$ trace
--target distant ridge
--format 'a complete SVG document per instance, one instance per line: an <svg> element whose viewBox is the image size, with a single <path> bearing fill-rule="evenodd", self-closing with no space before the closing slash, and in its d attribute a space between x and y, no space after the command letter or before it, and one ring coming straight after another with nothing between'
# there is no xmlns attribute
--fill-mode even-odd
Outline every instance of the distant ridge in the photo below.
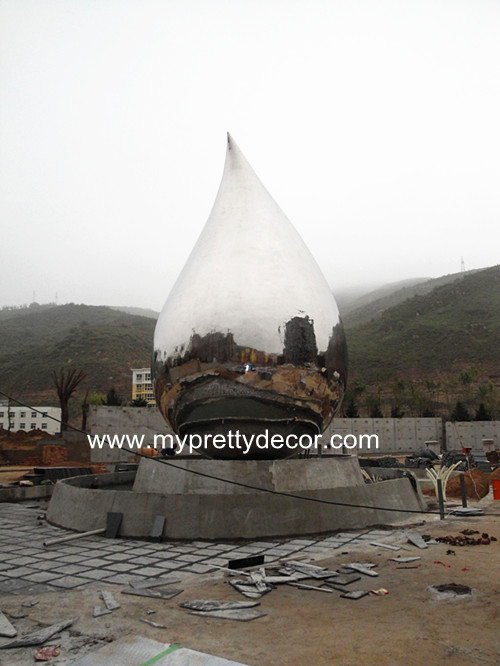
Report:
<svg viewBox="0 0 500 666"><path fill-rule="evenodd" d="M500 378L500 265L491 268L445 277L439 280L445 281L453 277L453 281L434 288L427 294L417 295L383 311L378 317L356 326L352 326L352 317L346 327L351 373L363 376L367 381L411 372L418 375L438 372L444 375L449 372L476 366L497 382Z"/></svg>
<svg viewBox="0 0 500 666"><path fill-rule="evenodd" d="M440 286L451 283L478 271L474 270L466 272L452 274L436 278L416 278L386 285L361 297L347 305L341 313L344 324L351 327L359 325L379 316L386 310L416 295L425 295Z"/></svg>

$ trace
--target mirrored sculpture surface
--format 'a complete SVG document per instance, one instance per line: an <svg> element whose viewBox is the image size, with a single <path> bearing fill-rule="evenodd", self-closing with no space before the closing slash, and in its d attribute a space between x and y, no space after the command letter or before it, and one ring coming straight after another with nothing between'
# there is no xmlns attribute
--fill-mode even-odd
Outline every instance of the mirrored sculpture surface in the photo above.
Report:
<svg viewBox="0 0 500 666"><path fill-rule="evenodd" d="M220 188L210 216L159 317L154 336L153 370L157 403L164 417L177 434L226 434L230 431L258 435L267 429L269 433L318 435L326 428L342 401L346 378L347 356L344 334L337 307L330 289L317 264L297 232L262 184L232 138L228 135L226 162ZM244 457L240 449L208 447L199 452L217 458L279 458L294 454L289 448L264 449L253 446Z"/></svg>

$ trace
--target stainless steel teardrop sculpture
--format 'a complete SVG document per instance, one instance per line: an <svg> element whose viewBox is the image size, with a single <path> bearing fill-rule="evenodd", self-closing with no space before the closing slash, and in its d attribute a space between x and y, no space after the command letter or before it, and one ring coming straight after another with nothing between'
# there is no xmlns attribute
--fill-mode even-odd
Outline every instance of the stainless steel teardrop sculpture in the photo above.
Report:
<svg viewBox="0 0 500 666"><path fill-rule="evenodd" d="M343 328L333 295L317 264L297 232L262 184L229 134L226 159L221 185L210 216L189 258L170 293L157 323L154 339L153 370L157 403L165 419L179 435L199 434L205 441L200 453L215 458L267 459L288 457L301 449L285 446L264 446L263 434L284 436L323 433L343 399L347 368L347 352ZM248 441L254 436L250 447L235 446L236 431ZM216 434L225 436L214 440Z"/></svg>

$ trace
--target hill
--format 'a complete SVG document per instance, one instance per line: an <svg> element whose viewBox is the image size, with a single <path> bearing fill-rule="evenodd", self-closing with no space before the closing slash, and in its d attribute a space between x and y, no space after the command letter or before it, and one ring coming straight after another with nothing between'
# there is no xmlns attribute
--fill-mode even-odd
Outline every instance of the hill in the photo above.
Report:
<svg viewBox="0 0 500 666"><path fill-rule="evenodd" d="M384 311L417 295L424 295L429 293L434 289L461 279L465 276L475 273L477 271L468 271L470 272L451 274L434 279L422 278L416 278L386 285L346 304L341 312L345 326L354 327L367 322L374 318L379 317Z"/></svg>
<svg viewBox="0 0 500 666"><path fill-rule="evenodd" d="M0 321L0 386L2 391L51 404L56 404L56 396L51 381L51 373L63 367L75 367L87 373L87 378L82 386L101 392L107 392L112 386L126 400L130 398L131 382L130 368L149 366L155 323L154 319L131 315L102 306L91 306L70 304L22 314Z"/></svg>
<svg viewBox="0 0 500 666"><path fill-rule="evenodd" d="M362 375L368 382L410 372L418 376L478 366L492 378L500 379L500 265L491 268L466 274L450 283L433 289L429 294L415 296L385 310L378 318L356 326L346 324L351 374L358 376Z"/></svg>

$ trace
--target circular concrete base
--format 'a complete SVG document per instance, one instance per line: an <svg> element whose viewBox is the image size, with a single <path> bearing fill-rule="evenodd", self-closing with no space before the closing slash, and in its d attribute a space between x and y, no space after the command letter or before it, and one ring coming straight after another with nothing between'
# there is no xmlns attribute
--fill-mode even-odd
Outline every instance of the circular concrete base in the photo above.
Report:
<svg viewBox="0 0 500 666"><path fill-rule="evenodd" d="M167 461L163 463L153 459L142 459L131 490L113 489L133 480L135 474L130 472L71 478L57 483L47 513L47 519L54 524L79 531L105 528L107 512L123 512L120 535L139 538L148 536L156 516L166 517L164 537L172 539L231 539L312 534L393 522L410 514L394 513L389 509L419 511L423 508L408 478L398 479L371 484L364 483L357 458L353 456L333 456L322 458L269 461L220 461L200 459ZM236 481L239 485L225 481Z"/></svg>

